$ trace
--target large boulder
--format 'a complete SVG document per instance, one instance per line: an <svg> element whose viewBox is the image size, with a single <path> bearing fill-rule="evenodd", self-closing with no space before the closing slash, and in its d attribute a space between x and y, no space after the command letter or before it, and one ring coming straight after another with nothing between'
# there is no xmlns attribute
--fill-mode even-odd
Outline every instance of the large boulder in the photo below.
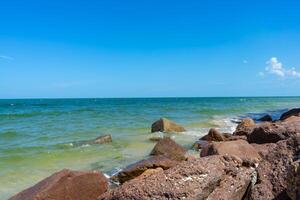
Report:
<svg viewBox="0 0 300 200"><path fill-rule="evenodd" d="M275 143L281 140L284 140L289 138L296 134L298 132L300 132L300 117L296 117L292 119L294 120L281 121L273 122L274 123L266 122L256 126L253 130L248 136L248 141L251 143L256 143L260 144L265 143Z"/></svg>
<svg viewBox="0 0 300 200"><path fill-rule="evenodd" d="M280 200L289 199L287 192L287 188L289 188L289 184L288 184L291 179L289 175L290 170L293 164L295 159L299 159L300 147L300 136L299 134L287 140L280 141L275 144L269 145L263 143L261 149L265 149L261 152L262 160L257 168L258 178L257 184L253 187L249 196L251 200L279 199ZM296 191L292 187L291 185L291 191ZM258 145L254 145L257 149Z"/></svg>
<svg viewBox="0 0 300 200"><path fill-rule="evenodd" d="M175 141L168 137L164 137L163 139L159 140L155 146L150 154L150 155L155 156L162 155L173 160L180 161L182 161L186 159L185 155L187 151L186 149L175 142Z"/></svg>
<svg viewBox="0 0 300 200"><path fill-rule="evenodd" d="M281 115L280 120L284 120L292 116L300 116L300 108L295 108L293 109L292 109L286 112Z"/></svg>
<svg viewBox="0 0 300 200"><path fill-rule="evenodd" d="M235 133L234 131L233 135L243 135L248 136L256 126L256 125L253 119L249 118L246 118L244 119L240 122L236 128Z"/></svg>
<svg viewBox="0 0 300 200"><path fill-rule="evenodd" d="M242 160L227 156L212 156L210 157L200 158L179 163L178 165L165 171L161 170L148 176L135 179L128 181L118 188L111 190L100 196L98 200L127 199L145 200L156 199L168 200L171 199L221 199L242 200L251 185L253 180L255 180L255 172L254 168L245 166Z"/></svg>
<svg viewBox="0 0 300 200"><path fill-rule="evenodd" d="M119 182L122 184L127 181L137 177L144 173L146 171L150 169L162 168L164 170L168 169L175 166L178 162L165 157L166 156L152 156L152 157L139 161L128 166L120 172L118 173L117 177Z"/></svg>
<svg viewBox="0 0 300 200"><path fill-rule="evenodd" d="M201 140L212 141L225 141L226 139L226 137L216 129L215 128L211 128L208 133L208 134L202 137Z"/></svg>
<svg viewBox="0 0 300 200"><path fill-rule="evenodd" d="M25 190L10 198L9 200L46 200L50 199L61 200L95 200L99 196L108 190L108 182L104 175L98 172L87 172L73 171L65 169L50 176L51 177L46 178L35 185Z"/></svg>
<svg viewBox="0 0 300 200"><path fill-rule="evenodd" d="M183 127L170 120L166 118L162 118L152 124L151 130L152 134L154 132L182 132L186 131Z"/></svg>
<svg viewBox="0 0 300 200"><path fill-rule="evenodd" d="M236 141L218 142L213 142L210 144L204 147L204 148L201 152L200 156L202 157L214 155L227 155L236 156L243 160L247 160L257 162L260 160L260 156L253 146L248 143L247 141L243 140L234 140Z"/></svg>

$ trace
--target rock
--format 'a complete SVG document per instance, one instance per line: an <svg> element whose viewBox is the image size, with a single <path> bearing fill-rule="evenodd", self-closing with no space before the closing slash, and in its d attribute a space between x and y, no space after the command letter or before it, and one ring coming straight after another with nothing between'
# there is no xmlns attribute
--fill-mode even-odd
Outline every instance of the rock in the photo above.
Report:
<svg viewBox="0 0 300 200"><path fill-rule="evenodd" d="M231 136L227 138L226 137L226 141L242 140L247 140L247 137L244 135L234 135L232 136Z"/></svg>
<svg viewBox="0 0 300 200"><path fill-rule="evenodd" d="M163 139L159 140L155 146L150 154L151 155L153 156L162 155L173 160L180 161L182 161L186 159L185 155L187 151L187 150L175 142L175 141L168 137L164 137Z"/></svg>
<svg viewBox="0 0 300 200"><path fill-rule="evenodd" d="M175 166L178 162L165 157L166 156L151 156L153 157L139 161L128 166L120 172L118 173L117 177L120 183L122 184L127 181L135 178L139 176L149 169L161 168L165 170Z"/></svg>
<svg viewBox="0 0 300 200"><path fill-rule="evenodd" d="M72 143L74 147L75 146L90 145L101 144L108 143L112 142L112 138L111 135L102 135L94 139L90 140L86 140L74 142Z"/></svg>
<svg viewBox="0 0 300 200"><path fill-rule="evenodd" d="M196 141L193 145L193 149L197 151L203 148L210 143L208 142L210 141L203 140L200 140Z"/></svg>
<svg viewBox="0 0 300 200"><path fill-rule="evenodd" d="M211 157L199 158L195 160L181 162L176 166L167 170L157 172L146 177L143 177L131 180L125 183L121 186L113 190L111 190L100 196L98 200L127 199L145 200L148 199L159 199L163 200L172 199L224 199L241 200L251 185L255 172L254 168L244 166L242 161L229 156L209 156Z"/></svg>
<svg viewBox="0 0 300 200"><path fill-rule="evenodd" d="M41 181L35 185L25 190L10 198L9 200L46 200L50 199L61 200L94 200L103 193L107 191L108 187L108 183L104 175L98 172L87 172L73 171L65 169L50 176Z"/></svg>
<svg viewBox="0 0 300 200"><path fill-rule="evenodd" d="M232 137L234 135L230 133L224 133L222 134L226 139Z"/></svg>
<svg viewBox="0 0 300 200"><path fill-rule="evenodd" d="M299 160L296 161L292 163L292 165L289 171L288 170L287 189L287 193L289 197L293 200L299 200L300 198L300 157Z"/></svg>
<svg viewBox="0 0 300 200"><path fill-rule="evenodd" d="M254 121L250 118L246 118L241 121L241 122L237 127L234 133L232 134L235 135L243 135L248 136L256 126L254 125L256 125Z"/></svg>
<svg viewBox="0 0 300 200"><path fill-rule="evenodd" d="M265 115L257 120L261 121L272 121L272 117L268 114L266 115Z"/></svg>
<svg viewBox="0 0 300 200"><path fill-rule="evenodd" d="M162 118L152 124L151 130L152 134L154 132L182 132L186 131L183 127L179 125L174 122L173 122L166 118Z"/></svg>
<svg viewBox="0 0 300 200"><path fill-rule="evenodd" d="M260 144L265 143L275 143L281 140L284 140L289 138L296 134L298 132L300 132L300 120L290 120L286 121L279 121L271 123L270 122L266 122L259 125L255 128L253 130L248 136L248 142L252 143L256 143Z"/></svg>
<svg viewBox="0 0 300 200"><path fill-rule="evenodd" d="M247 160L257 162L259 161L261 157L260 156L253 146L248 143L247 141L243 140L235 140L237 141L217 142L213 142L205 147L201 152L200 156L202 157L214 155L225 155L236 156L242 159L243 160Z"/></svg>
<svg viewBox="0 0 300 200"><path fill-rule="evenodd" d="M288 175L293 163L293 159L299 158L300 146L300 134L297 135L286 140L280 141L275 144L269 145L263 144L261 148L262 149L267 147L269 151L261 154L262 158L263 158L259 165L257 169L258 179L257 184L253 187L249 196L250 200L282 199L289 199L287 192L288 183L290 179ZM294 191L293 189L290 190Z"/></svg>
<svg viewBox="0 0 300 200"><path fill-rule="evenodd" d="M281 115L280 120L284 120L292 116L300 116L300 108L295 108L293 109L292 109L286 112Z"/></svg>
<svg viewBox="0 0 300 200"><path fill-rule="evenodd" d="M209 133L201 138L200 140L213 141L225 141L226 139L219 131L214 128L211 128L209 131Z"/></svg>

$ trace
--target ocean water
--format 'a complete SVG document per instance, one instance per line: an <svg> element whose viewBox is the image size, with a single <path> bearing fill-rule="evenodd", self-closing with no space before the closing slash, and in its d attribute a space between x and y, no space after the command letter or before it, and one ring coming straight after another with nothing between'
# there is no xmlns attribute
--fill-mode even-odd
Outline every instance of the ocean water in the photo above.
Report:
<svg viewBox="0 0 300 200"><path fill-rule="evenodd" d="M284 97L252 98L236 97L234 98L157 98L91 99L35 99L13 100L0 100L0 199L7 199L12 195L32 185L55 172L64 168L68 168L76 170L99 170L110 175L129 164L147 156L155 144L149 140L151 123L162 117L166 117L186 127L187 132L180 134L173 134L172 137L179 143L190 149L195 140L207 133L209 128L215 127L225 132L233 132L237 120L247 116L258 118L265 113L270 113L274 118L278 118L282 112L294 107L300 107L300 97ZM84 145L78 146L72 145L79 141L93 139L104 134L111 134L113 138L113 143L98 145Z"/></svg>

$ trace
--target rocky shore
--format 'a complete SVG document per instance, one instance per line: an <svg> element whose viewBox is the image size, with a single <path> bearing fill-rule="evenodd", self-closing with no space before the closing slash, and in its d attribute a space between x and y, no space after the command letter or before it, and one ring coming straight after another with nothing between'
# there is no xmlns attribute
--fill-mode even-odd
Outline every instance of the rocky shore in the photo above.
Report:
<svg viewBox="0 0 300 200"><path fill-rule="evenodd" d="M272 120L271 116L267 115L261 118L257 124L250 118L243 119L233 134L227 133L221 133L215 129L211 129L208 134L196 141L192 148L199 150L199 156L187 156L187 150L168 137L156 138L150 140L157 140L156 145L146 158L128 166L114 176L107 178L100 172L80 172L66 169L56 173L10 198L10 200L94 200L123 199L186 199L237 200L275 199L282 200L289 199L293 200L300 199L300 109L293 109L281 115L280 120ZM152 132L185 132L183 127L163 117L152 125ZM84 141L93 144L98 144L111 141L111 137L106 136L92 141Z"/></svg>

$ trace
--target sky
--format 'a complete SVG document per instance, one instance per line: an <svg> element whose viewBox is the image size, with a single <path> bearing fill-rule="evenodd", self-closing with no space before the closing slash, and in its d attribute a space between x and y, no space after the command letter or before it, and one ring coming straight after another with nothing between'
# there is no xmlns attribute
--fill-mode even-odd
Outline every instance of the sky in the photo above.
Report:
<svg viewBox="0 0 300 200"><path fill-rule="evenodd" d="M3 0L0 7L0 98L40 98L137 97L183 97L222 96L300 96L300 1L294 0L253 1L231 0L224 1L208 0L91 0L42 0Z"/></svg>

